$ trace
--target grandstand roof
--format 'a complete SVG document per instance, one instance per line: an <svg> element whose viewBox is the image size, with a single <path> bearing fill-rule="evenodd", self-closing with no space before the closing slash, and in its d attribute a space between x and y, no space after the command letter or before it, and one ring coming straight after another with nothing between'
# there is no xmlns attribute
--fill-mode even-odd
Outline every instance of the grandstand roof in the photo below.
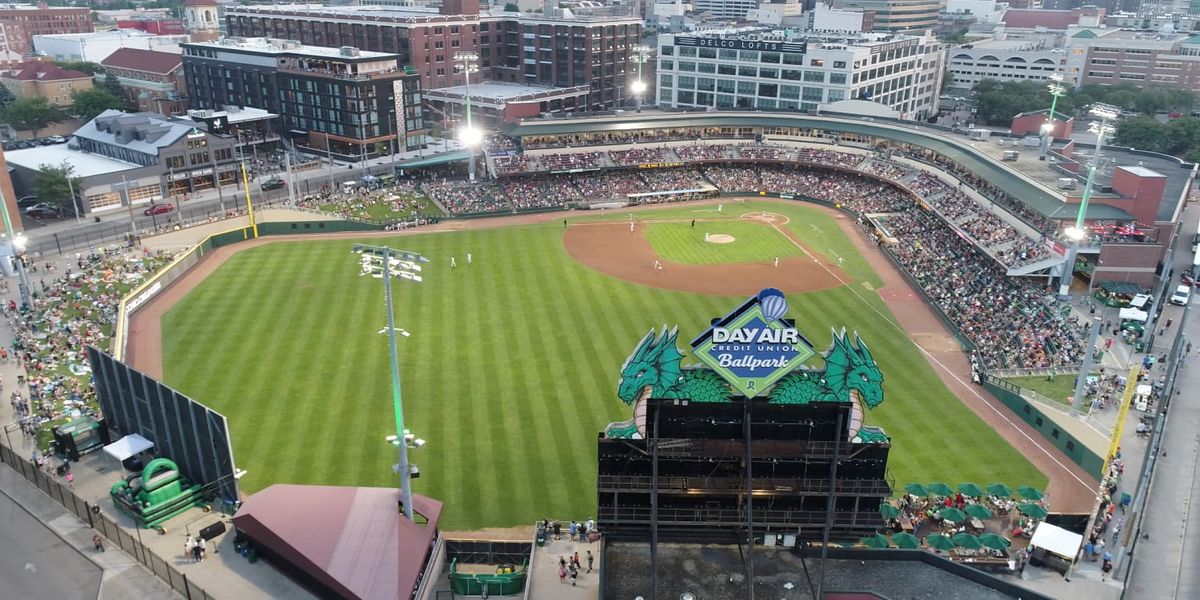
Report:
<svg viewBox="0 0 1200 600"><path fill-rule="evenodd" d="M959 140L951 137L936 129L911 123L878 119L821 117L795 114L755 112L751 113L673 113L649 112L641 114L583 118L573 118L569 120L535 119L507 125L503 133L515 136L553 135L610 131L626 131L667 127L813 127L841 133L880 136L932 150L957 162L1018 198L1045 216L1057 219L1075 218L1079 205L1069 203L1054 190L1010 169ZM1129 220L1133 218L1128 212L1116 207L1096 203L1088 206L1088 219Z"/></svg>
<svg viewBox="0 0 1200 600"><path fill-rule="evenodd" d="M471 153L466 150L457 150L397 163L397 168L411 169L427 167L456 162L465 161L471 157Z"/></svg>

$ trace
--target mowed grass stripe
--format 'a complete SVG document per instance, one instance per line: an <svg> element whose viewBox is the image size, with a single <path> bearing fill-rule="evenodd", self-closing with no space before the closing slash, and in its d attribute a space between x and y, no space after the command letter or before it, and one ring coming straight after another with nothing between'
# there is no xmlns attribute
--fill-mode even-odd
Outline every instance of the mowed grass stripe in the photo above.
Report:
<svg viewBox="0 0 1200 600"><path fill-rule="evenodd" d="M388 242L432 257L423 284L396 281L397 323L414 333L400 342L407 425L430 443L411 455L423 473L414 488L446 502L444 529L524 525L536 519L595 515L595 435L606 422L628 419L633 410L614 396L621 363L651 327L679 324L681 346L744 298L685 294L639 286L603 276L574 262L562 249L561 226L534 227L410 236ZM395 450L381 443L392 427L386 339L377 333L384 323L382 281L358 277L348 241L269 245L237 256L183 300L165 320L164 352L168 382L229 416L239 466L251 472L242 482L249 493L275 482L394 486ZM820 351L828 346L830 325L859 331L884 369L888 402L867 414L867 423L881 425L894 437L892 471L896 478L1040 485L1046 479L949 393L909 340L897 333L881 300L858 284L853 287L789 296L792 314ZM815 220L834 250L848 243L825 214ZM274 389L265 400L242 393L255 383ZM852 292L856 291L884 313L883 319ZM295 411L294 421L277 418L278 410ZM475 265L464 264L468 248L475 254ZM458 270L448 269L451 254L458 256Z"/></svg>

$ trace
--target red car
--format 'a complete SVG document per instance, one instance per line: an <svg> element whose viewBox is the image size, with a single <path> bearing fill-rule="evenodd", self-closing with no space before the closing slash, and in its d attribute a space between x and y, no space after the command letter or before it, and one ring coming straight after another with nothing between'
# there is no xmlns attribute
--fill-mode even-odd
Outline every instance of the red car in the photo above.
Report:
<svg viewBox="0 0 1200 600"><path fill-rule="evenodd" d="M160 215L168 213L175 209L174 205L170 204L154 204L144 211L144 215L147 216Z"/></svg>

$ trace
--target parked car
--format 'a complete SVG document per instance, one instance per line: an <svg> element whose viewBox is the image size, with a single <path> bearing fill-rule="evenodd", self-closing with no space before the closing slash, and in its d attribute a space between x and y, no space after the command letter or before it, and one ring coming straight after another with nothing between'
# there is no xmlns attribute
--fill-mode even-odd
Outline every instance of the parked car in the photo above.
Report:
<svg viewBox="0 0 1200 600"><path fill-rule="evenodd" d="M145 216L149 216L160 215L172 212L176 208L171 204L153 204L143 212Z"/></svg>
<svg viewBox="0 0 1200 600"><path fill-rule="evenodd" d="M1171 304L1180 305L1186 305L1189 303L1192 289L1192 287L1188 285L1179 285L1169 299Z"/></svg>
<svg viewBox="0 0 1200 600"><path fill-rule="evenodd" d="M67 142L67 138L60 135L55 135L47 138L46 137L46 141L52 144L59 144Z"/></svg>
<svg viewBox="0 0 1200 600"><path fill-rule="evenodd" d="M39 203L25 209L25 214L31 218L40 219L58 218L60 215L60 211L55 207L46 203Z"/></svg>
<svg viewBox="0 0 1200 600"><path fill-rule="evenodd" d="M282 188L286 186L286 182L284 180L277 178L273 178L265 181L261 184L261 191L269 191Z"/></svg>
<svg viewBox="0 0 1200 600"><path fill-rule="evenodd" d="M23 209L31 207L40 203L36 195L29 195L20 198L17 202L18 207Z"/></svg>

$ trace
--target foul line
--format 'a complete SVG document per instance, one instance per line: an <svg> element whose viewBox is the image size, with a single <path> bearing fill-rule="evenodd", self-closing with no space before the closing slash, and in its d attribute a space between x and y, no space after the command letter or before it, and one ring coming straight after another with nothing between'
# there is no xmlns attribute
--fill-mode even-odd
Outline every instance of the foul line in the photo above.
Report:
<svg viewBox="0 0 1200 600"><path fill-rule="evenodd" d="M914 344L927 359L935 364L982 402L995 413L1069 475L1090 492L1094 492L1094 487L1081 479L1044 447L1018 426L1002 412L997 409L991 402L980 394L976 390L919 344ZM909 332L903 329L898 322L891 320L877 308L867 301L856 289L812 255L800 244L773 222L768 221L774 229L786 238L791 243L817 262L820 266L841 283L865 305L906 336L911 339Z"/></svg>

